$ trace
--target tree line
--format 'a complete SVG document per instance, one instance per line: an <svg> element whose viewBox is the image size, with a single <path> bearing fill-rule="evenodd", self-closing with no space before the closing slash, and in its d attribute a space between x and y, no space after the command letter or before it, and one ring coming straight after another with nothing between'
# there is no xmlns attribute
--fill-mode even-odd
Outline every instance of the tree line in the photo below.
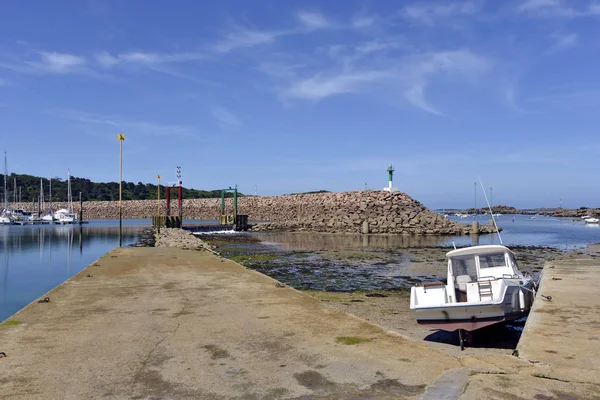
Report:
<svg viewBox="0 0 600 400"><path fill-rule="evenodd" d="M49 192L49 179L23 174L12 173L8 176L7 183L8 201L12 202L15 198L15 192L17 201L27 202L38 201L40 193L40 180L42 178L45 203L50 201ZM80 191L83 201L115 201L119 199L119 182L93 182L87 178L71 177L71 191L74 201L78 201ZM136 184L132 182L123 182L122 189L122 200L152 200L157 198L157 185L139 182ZM52 202L67 201L68 187L68 182L57 177L52 179ZM183 199L208 198L221 198L221 190L203 190L183 188ZM161 198L165 198L166 188L161 184ZM177 198L176 190L171 189L171 195L173 199ZM226 192L226 197L233 197L232 193ZM16 179L16 193L14 187L14 180ZM237 196L244 196L239 191ZM2 191L2 201L5 195Z"/></svg>

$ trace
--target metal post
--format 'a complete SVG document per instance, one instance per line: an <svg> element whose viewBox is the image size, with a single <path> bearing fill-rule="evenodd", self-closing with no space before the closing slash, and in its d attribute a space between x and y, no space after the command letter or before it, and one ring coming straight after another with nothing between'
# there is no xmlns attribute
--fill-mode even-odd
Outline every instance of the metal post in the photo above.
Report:
<svg viewBox="0 0 600 400"><path fill-rule="evenodd" d="M118 138L120 145L120 151L119 186L119 246L122 247L122 144L125 139L125 134L118 134Z"/></svg>
<svg viewBox="0 0 600 400"><path fill-rule="evenodd" d="M224 215L225 213L225 189L222 189L221 196L221 215Z"/></svg>
<svg viewBox="0 0 600 400"><path fill-rule="evenodd" d="M157 221L157 225L158 233L160 233L160 227L161 223L160 216L160 175L157 175L158 182L157 199L157 214L158 218Z"/></svg>
<svg viewBox="0 0 600 400"><path fill-rule="evenodd" d="M79 201L80 205L79 216L79 223L82 224L83 218L83 214L82 197L82 193L80 190L79 195Z"/></svg>
<svg viewBox="0 0 600 400"><path fill-rule="evenodd" d="M238 211L237 194L237 183L234 188L234 218L237 218Z"/></svg>
<svg viewBox="0 0 600 400"><path fill-rule="evenodd" d="M170 216L170 201L171 203L170 196L171 193L170 188L172 187L168 186L165 186L166 190L166 216Z"/></svg>
<svg viewBox="0 0 600 400"><path fill-rule="evenodd" d="M475 220L477 215L476 208L476 201L477 195L476 197L477 189L476 187L477 185L475 181L474 186L474 220Z"/></svg>
<svg viewBox="0 0 600 400"><path fill-rule="evenodd" d="M178 190L178 204L179 216L181 220L182 218L182 195L183 197L182 187L183 186L179 185Z"/></svg>

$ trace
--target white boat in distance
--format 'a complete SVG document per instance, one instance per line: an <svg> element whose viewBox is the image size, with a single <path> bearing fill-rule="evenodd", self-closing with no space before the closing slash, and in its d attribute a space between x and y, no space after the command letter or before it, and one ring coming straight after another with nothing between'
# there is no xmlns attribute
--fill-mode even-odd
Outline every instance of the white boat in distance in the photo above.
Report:
<svg viewBox="0 0 600 400"><path fill-rule="evenodd" d="M481 245L454 250L447 253L448 264L447 277L447 284L440 282L426 282L411 288L410 309L415 311L417 323L446 331L459 331L461 346L463 346L463 334L491 325L521 318L528 315L535 296L532 279L523 275L518 269L513 252L503 245Z"/></svg>
<svg viewBox="0 0 600 400"><path fill-rule="evenodd" d="M71 224L77 221L77 218L76 214L66 209L58 209L54 214L54 220L56 223L63 224Z"/></svg>
<svg viewBox="0 0 600 400"><path fill-rule="evenodd" d="M0 212L0 225L12 225L14 222L14 220L11 213L6 209L2 209Z"/></svg>
<svg viewBox="0 0 600 400"><path fill-rule="evenodd" d="M598 224L600 221L600 219L591 217L589 218L587 218L584 220L586 224Z"/></svg>

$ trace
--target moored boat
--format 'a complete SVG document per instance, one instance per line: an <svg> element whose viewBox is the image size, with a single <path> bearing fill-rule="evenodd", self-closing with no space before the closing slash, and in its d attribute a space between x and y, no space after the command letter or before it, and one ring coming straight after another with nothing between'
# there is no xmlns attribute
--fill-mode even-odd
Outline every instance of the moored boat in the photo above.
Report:
<svg viewBox="0 0 600 400"><path fill-rule="evenodd" d="M447 253L448 264L447 283L437 282L428 282L412 287L411 292L410 308L415 311L417 323L446 331L459 331L461 348L466 333L491 325L521 318L529 314L535 295L533 279L522 274L519 270L513 252L503 245L475 246L454 250Z"/></svg>

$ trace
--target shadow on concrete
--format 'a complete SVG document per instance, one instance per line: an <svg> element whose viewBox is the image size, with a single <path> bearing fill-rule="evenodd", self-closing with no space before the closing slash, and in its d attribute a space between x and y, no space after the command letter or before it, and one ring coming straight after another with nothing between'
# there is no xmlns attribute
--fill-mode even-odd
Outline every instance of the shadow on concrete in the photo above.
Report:
<svg viewBox="0 0 600 400"><path fill-rule="evenodd" d="M475 331L471 333L471 340L467 347L478 348L493 348L514 350L517 346L525 324L525 320L519 320L508 323L492 325ZM458 331L450 332L439 330L434 330L423 339L426 341L442 343L459 346L459 338Z"/></svg>

